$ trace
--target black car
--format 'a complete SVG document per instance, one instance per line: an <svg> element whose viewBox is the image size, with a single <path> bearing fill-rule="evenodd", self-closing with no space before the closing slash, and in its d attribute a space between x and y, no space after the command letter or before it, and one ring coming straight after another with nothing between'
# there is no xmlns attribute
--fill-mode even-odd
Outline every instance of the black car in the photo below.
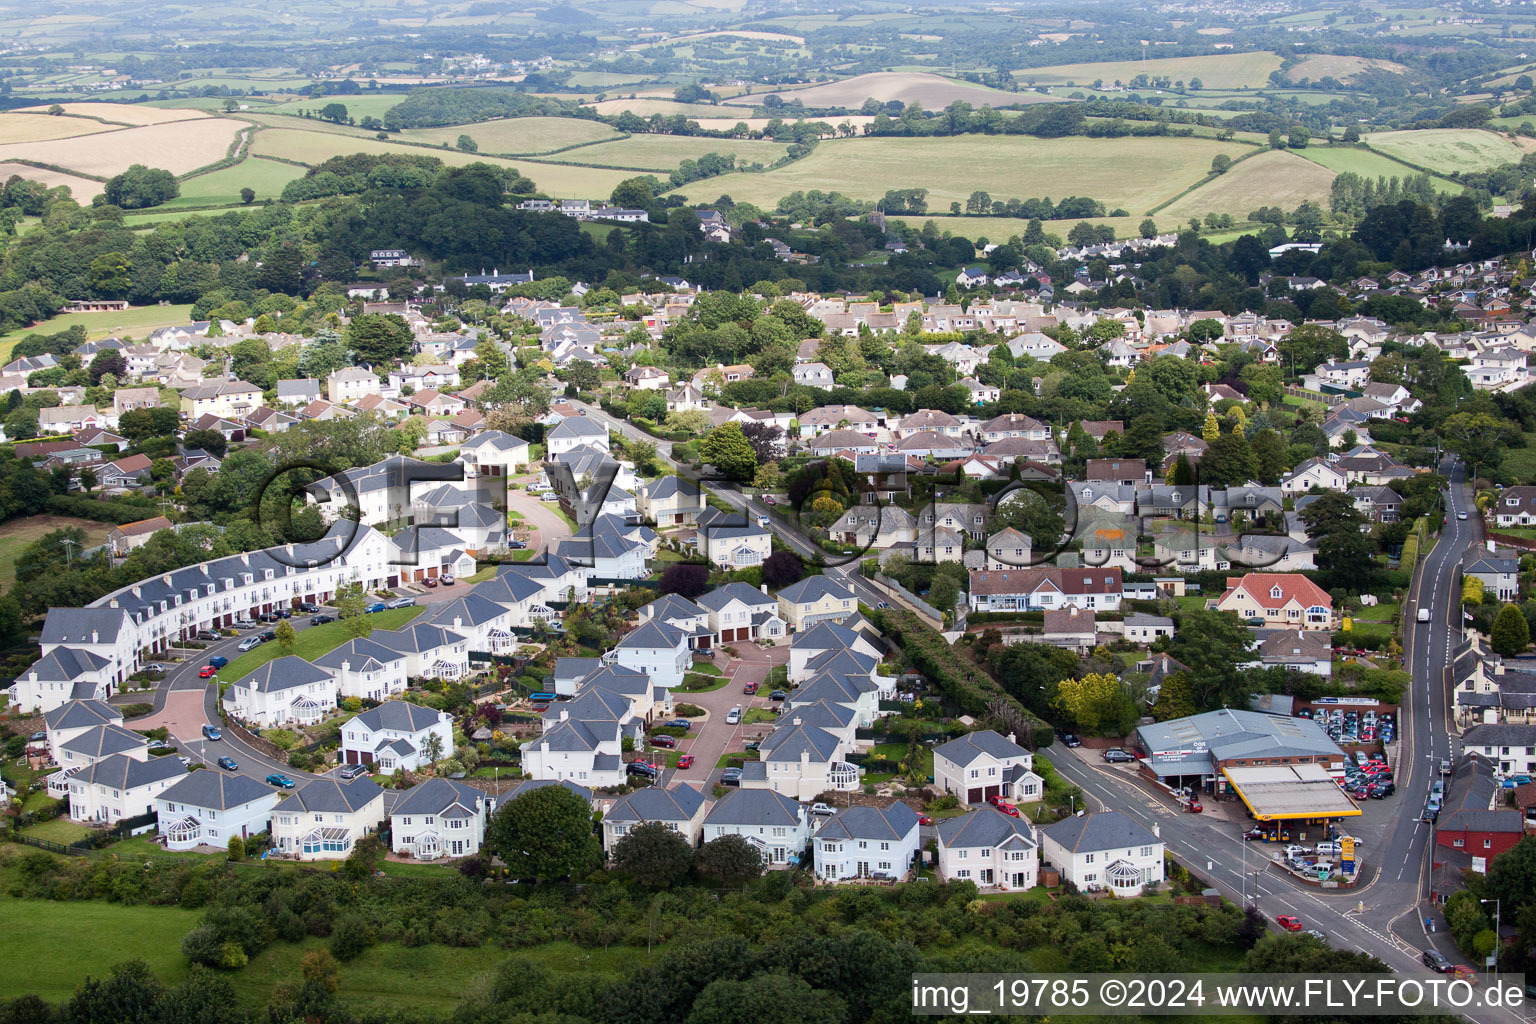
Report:
<svg viewBox="0 0 1536 1024"><path fill-rule="evenodd" d="M319 625L335 621L335 617L330 614L317 614L312 616L309 621L311 625Z"/></svg>
<svg viewBox="0 0 1536 1024"><path fill-rule="evenodd" d="M257 621L261 623L271 623L277 621L279 617L275 612L263 612L256 616Z"/></svg>
<svg viewBox="0 0 1536 1024"><path fill-rule="evenodd" d="M1076 735L1069 732L1060 733L1060 738L1064 745L1070 748L1081 747L1081 741Z"/></svg>
<svg viewBox="0 0 1536 1024"><path fill-rule="evenodd" d="M647 764L632 762L626 765L626 773L629 775L639 776L654 780L659 774L656 769Z"/></svg>
<svg viewBox="0 0 1536 1024"><path fill-rule="evenodd" d="M256 635L264 642L269 642L276 639L275 631L271 630L264 630Z"/></svg>
<svg viewBox="0 0 1536 1024"><path fill-rule="evenodd" d="M320 611L320 605L314 602L302 602L297 606L297 610L304 613L315 613Z"/></svg>
<svg viewBox="0 0 1536 1024"><path fill-rule="evenodd" d="M1102 756L1105 761L1111 763L1128 763L1133 762L1137 759L1132 754L1120 748L1109 748L1103 751Z"/></svg>
<svg viewBox="0 0 1536 1024"><path fill-rule="evenodd" d="M1395 785L1390 782L1380 782L1371 784L1367 788L1367 794L1370 799L1382 799L1392 794L1395 790Z"/></svg>
<svg viewBox="0 0 1536 1024"><path fill-rule="evenodd" d="M1421 958L1423 963L1438 973L1451 973L1454 969L1454 964L1445 956L1437 950L1425 950Z"/></svg>
<svg viewBox="0 0 1536 1024"><path fill-rule="evenodd" d="M787 693L782 690L775 690L770 693L769 698L772 701L784 701L787 697Z"/></svg>

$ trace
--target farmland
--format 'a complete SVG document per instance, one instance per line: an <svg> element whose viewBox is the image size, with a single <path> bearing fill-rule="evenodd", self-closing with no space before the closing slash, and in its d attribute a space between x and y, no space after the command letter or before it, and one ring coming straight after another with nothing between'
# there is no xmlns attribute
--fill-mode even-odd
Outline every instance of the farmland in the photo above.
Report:
<svg viewBox="0 0 1536 1024"><path fill-rule="evenodd" d="M1000 242L1012 236L1022 236L1026 231L1029 221L1018 218L931 216L895 216L887 220L901 221L914 228L920 228L931 220L940 232L973 239L984 237L993 242ZM1088 224L1112 226L1115 230L1117 239L1135 236L1142 218L1136 217L1107 217L1085 218ZM1079 219L1042 221L1042 228L1046 233L1055 234L1064 239ZM1165 212L1152 217L1162 231L1172 230L1178 226Z"/></svg>
<svg viewBox="0 0 1536 1024"><path fill-rule="evenodd" d="M197 118L191 120L129 128L47 141L0 144L0 161L24 159L60 166L82 174L105 176L114 175L137 163L160 167L179 175L218 161L225 156L241 124L224 118Z"/></svg>
<svg viewBox="0 0 1536 1024"><path fill-rule="evenodd" d="M1387 155L1441 174L1483 170L1518 161L1525 153L1520 147L1495 133L1476 129L1433 129L1425 130L1375 133L1362 137L1365 143Z"/></svg>
<svg viewBox="0 0 1536 1024"><path fill-rule="evenodd" d="M1272 53L1260 51L1249 53L1218 54L1205 56L1068 64L1018 70L1014 74L1021 82L1048 85L1074 84L1085 87L1097 79L1107 83L1130 81L1140 74L1186 81L1198 77L1205 89L1257 89L1267 85L1269 73L1280 68L1280 58Z"/></svg>
<svg viewBox="0 0 1536 1024"><path fill-rule="evenodd" d="M684 159L695 159L710 152L735 156L738 165L760 162L766 166L785 156L788 145L765 141L682 137L658 135L638 135L625 139L604 143L561 154L560 159L600 165L633 168L637 170L670 171Z"/></svg>
<svg viewBox="0 0 1536 1024"><path fill-rule="evenodd" d="M838 191L857 199L879 199L888 188L928 188L928 207L941 212L952 202L964 203L975 189L987 191L995 198L1087 196L1138 215L1204 178L1216 153L1231 151L1232 146L1198 138L1133 138L1110 140L1078 138L1046 140L1015 136L958 136L920 139L882 138L827 141L804 159L767 173L731 174L691 184L679 190L697 201L724 194L771 209L780 197L797 190Z"/></svg>
<svg viewBox="0 0 1536 1024"><path fill-rule="evenodd" d="M188 120L206 116L202 111L165 109L137 104L128 104L97 102L69 102L61 104L66 114L82 117L95 118L114 123L136 126L142 126ZM46 107L24 108L22 112L38 112Z"/></svg>
<svg viewBox="0 0 1536 1024"><path fill-rule="evenodd" d="M638 97L634 99L611 99L589 104L593 110L605 115L617 114L628 111L642 117L649 117L656 113L665 116L683 115L688 118L728 117L731 113L731 107L706 104L685 104L666 99Z"/></svg>
<svg viewBox="0 0 1536 1024"><path fill-rule="evenodd" d="M1334 146L1310 146L1304 150L1296 151L1297 155L1328 168L1337 173L1352 172L1370 178L1405 176L1421 172L1382 154L1361 148ZM1432 177L1431 182L1440 191L1460 193L1461 186L1441 178Z"/></svg>
<svg viewBox="0 0 1536 1024"><path fill-rule="evenodd" d="M1319 81L1325 77L1331 77L1346 84L1369 70L1379 70L1401 75L1408 75L1412 72L1406 67L1391 61L1339 55L1318 54L1307 57L1289 69L1287 79L1292 82Z"/></svg>
<svg viewBox="0 0 1536 1024"><path fill-rule="evenodd" d="M8 143L44 141L94 133L103 130L103 125L93 120L75 117L51 116L36 113L8 112L0 115L0 144Z"/></svg>
<svg viewBox="0 0 1536 1024"><path fill-rule="evenodd" d="M144 338L152 329L186 323L191 319L189 304L160 306L156 305L134 307L124 311L62 314L34 327L19 329L0 337L0 360L8 361L15 342L33 333L55 333L66 330L78 324L86 328L88 340L112 336Z"/></svg>
<svg viewBox="0 0 1536 1024"><path fill-rule="evenodd" d="M1270 150L1233 165L1229 171L1180 198L1159 213L1181 220L1210 213L1230 213L1240 219L1248 212L1261 206L1276 205L1290 209L1309 199L1326 201L1335 172L1288 152Z"/></svg>
<svg viewBox="0 0 1536 1024"><path fill-rule="evenodd" d="M809 88L776 93L786 101L800 100L806 108L840 107L858 109L869 97L881 102L919 103L926 109L940 109L957 100L969 102L976 106L986 103L995 106L1046 101L1050 98L1034 93L1016 93L987 88L926 73L876 72ZM726 102L733 104L758 105L763 96L741 96Z"/></svg>
<svg viewBox="0 0 1536 1024"><path fill-rule="evenodd" d="M37 515L22 519L12 520L0 526L0 592L11 593L15 585L15 561L23 549L47 533L64 528L77 527L85 531L87 548L105 543L111 527L103 523L68 517L49 515Z"/></svg>
<svg viewBox="0 0 1536 1024"><path fill-rule="evenodd" d="M305 173L302 168L265 159L249 158L233 166L183 180L180 184L180 196L167 204L165 208L174 208L178 206L207 206L240 202L240 190L249 186L256 192L256 201L279 198L285 184Z"/></svg>
<svg viewBox="0 0 1536 1024"><path fill-rule="evenodd" d="M437 145L445 143L455 145L460 134L468 134L483 153L513 155L535 155L576 145L620 139L620 132L600 122L560 117L529 117L495 120L466 125L404 131L399 135L402 140Z"/></svg>

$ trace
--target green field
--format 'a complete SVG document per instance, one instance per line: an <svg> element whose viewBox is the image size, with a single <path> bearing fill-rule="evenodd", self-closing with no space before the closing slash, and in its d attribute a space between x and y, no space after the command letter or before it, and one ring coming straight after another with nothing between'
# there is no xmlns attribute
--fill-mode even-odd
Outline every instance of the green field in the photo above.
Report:
<svg viewBox="0 0 1536 1024"><path fill-rule="evenodd" d="M1201 138L1039 139L1016 136L956 136L952 137L851 139L824 142L808 157L767 173L735 173L692 183L677 190L695 201L707 201L721 194L771 210L783 195L798 190L838 191L857 199L878 200L888 188L928 188L928 209L945 212L951 202L964 203L975 189L989 192L993 199L1084 196L1102 201L1108 209L1123 207L1136 217L1204 178L1215 155L1234 147Z"/></svg>
<svg viewBox="0 0 1536 1024"><path fill-rule="evenodd" d="M1096 79L1108 84L1118 81L1128 83L1140 74L1183 81L1199 78L1203 87L1215 89L1263 88L1267 83L1270 72L1278 70L1281 64L1280 57L1266 51L1246 53L1213 54L1205 56L1068 64L1018 70L1013 73L1021 82L1051 85L1074 83L1079 86L1088 86Z"/></svg>
<svg viewBox="0 0 1536 1024"><path fill-rule="evenodd" d="M918 230L928 221L933 221L940 232L973 239L985 238L990 242L1007 240L1011 236L1024 234L1029 223L1026 219L1013 218L931 216L893 216L887 220L900 221ZM1142 217L1120 217L1086 218L1088 224L1114 226L1117 238L1127 238L1138 234ZM1041 222L1045 233L1059 235L1063 240L1079 220L1052 220ZM1170 231L1180 227L1178 223L1164 212L1152 217L1161 231Z"/></svg>
<svg viewBox="0 0 1536 1024"><path fill-rule="evenodd" d="M0 337L0 360L8 361L15 342L33 333L52 334L65 330L77 324L85 327L88 339L104 338L109 336L143 338L153 329L187 323L191 320L191 304L133 307L121 312L77 313L64 314L30 327L18 329ZM183 216L178 213L166 216Z"/></svg>
<svg viewBox="0 0 1536 1024"><path fill-rule="evenodd" d="M249 158L234 166L180 181L180 196L166 205L167 208L240 203L240 189L250 186L256 193L256 201L279 198L285 184L305 174L302 168L269 160Z"/></svg>
<svg viewBox="0 0 1536 1024"><path fill-rule="evenodd" d="M231 682L242 678L268 662L290 653L309 661L328 653L352 639L343 622L332 622L298 631L292 651L287 652L274 640L241 655L219 670L217 679L226 682ZM401 628L425 610L421 605L372 613L370 617L376 630L391 630Z"/></svg>
<svg viewBox="0 0 1536 1024"><path fill-rule="evenodd" d="M1373 179L1383 176L1400 178L1421 172L1380 153L1354 147L1313 145L1294 153L1339 173L1351 172ZM1462 190L1461 185L1432 176L1431 181L1435 188L1445 192L1458 193Z"/></svg>
<svg viewBox="0 0 1536 1024"><path fill-rule="evenodd" d="M514 155L534 155L585 143L621 139L621 133L601 122L572 118L550 117L529 117L496 120L452 127L407 130L399 133L400 140L438 145L445 143L455 146L461 133L469 135L484 153Z"/></svg>
<svg viewBox="0 0 1536 1024"><path fill-rule="evenodd" d="M1288 152L1271 150L1257 154L1232 166L1230 170L1191 192L1159 212L1163 216L1182 220L1211 213L1229 213L1240 219L1259 206L1276 205L1290 210L1308 199L1326 201L1335 172Z"/></svg>
<svg viewBox="0 0 1536 1024"><path fill-rule="evenodd" d="M659 135L636 135L629 138L586 147L559 155L558 159L592 164L633 168L639 170L669 171L677 167L682 159L695 159L708 153L735 156L738 165L757 163L768 165L786 156L788 145L766 141L684 137Z"/></svg>
<svg viewBox="0 0 1536 1024"><path fill-rule="evenodd" d="M1441 174L1486 170L1506 164L1518 162L1525 152L1521 147L1493 132L1475 129L1432 129L1428 130L1375 133L1363 137L1364 142L1387 155Z"/></svg>
<svg viewBox="0 0 1536 1024"><path fill-rule="evenodd" d="M24 548L53 530L75 527L85 530L87 547L105 543L111 527L107 524L69 517L45 515L10 520L0 527L0 593L11 593L15 584L15 561Z"/></svg>

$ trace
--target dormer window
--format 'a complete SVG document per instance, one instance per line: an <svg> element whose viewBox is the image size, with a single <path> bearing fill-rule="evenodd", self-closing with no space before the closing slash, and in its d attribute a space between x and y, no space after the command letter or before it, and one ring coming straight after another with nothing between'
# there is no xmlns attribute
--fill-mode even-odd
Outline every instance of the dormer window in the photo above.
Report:
<svg viewBox="0 0 1536 1024"><path fill-rule="evenodd" d="M1274 585L1270 591L1270 597L1274 599L1280 599L1282 596L1282 591L1280 585Z"/></svg>

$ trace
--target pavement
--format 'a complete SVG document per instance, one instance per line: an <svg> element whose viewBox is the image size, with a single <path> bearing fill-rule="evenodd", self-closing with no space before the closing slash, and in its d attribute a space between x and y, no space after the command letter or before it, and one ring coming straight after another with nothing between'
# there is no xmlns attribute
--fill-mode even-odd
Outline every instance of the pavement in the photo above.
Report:
<svg viewBox="0 0 1536 1024"><path fill-rule="evenodd" d="M694 754L695 763L690 769L673 769L664 775L661 785L684 782L704 787L706 793L719 774L718 762L727 752L742 751L748 739L759 738L771 729L770 723L728 725L725 720L731 708L740 707L744 713L751 708L777 708L779 704L768 699L770 688L762 685L772 667L787 664L790 650L787 644L764 648L747 642L735 646L742 658L722 666L728 681L721 689L700 693L674 693L673 702L696 704L708 713L702 723L696 719L690 735L679 742L678 752ZM749 697L741 691L748 682L760 683L758 693ZM723 653L717 653L717 663L725 661Z"/></svg>

